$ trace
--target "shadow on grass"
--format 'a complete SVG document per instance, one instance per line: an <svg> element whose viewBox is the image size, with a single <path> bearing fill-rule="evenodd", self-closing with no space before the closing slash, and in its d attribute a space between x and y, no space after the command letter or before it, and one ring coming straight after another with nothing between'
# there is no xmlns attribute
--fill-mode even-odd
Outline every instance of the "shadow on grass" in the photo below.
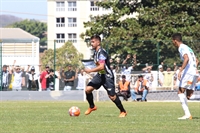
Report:
<svg viewBox="0 0 200 133"><path fill-rule="evenodd" d="M200 119L200 117L192 117L192 119L196 119L194 120L199 119Z"/></svg>

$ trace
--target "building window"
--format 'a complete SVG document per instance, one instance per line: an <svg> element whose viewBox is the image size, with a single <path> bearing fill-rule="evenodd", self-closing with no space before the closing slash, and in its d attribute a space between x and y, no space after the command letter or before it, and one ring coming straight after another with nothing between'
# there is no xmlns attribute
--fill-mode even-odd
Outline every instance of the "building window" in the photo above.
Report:
<svg viewBox="0 0 200 133"><path fill-rule="evenodd" d="M90 1L90 11L99 11L99 7L95 5L95 1Z"/></svg>
<svg viewBox="0 0 200 133"><path fill-rule="evenodd" d="M72 2L69 1L68 4L68 11L77 11L77 6L75 0L74 2L70 1Z"/></svg>
<svg viewBox="0 0 200 133"><path fill-rule="evenodd" d="M65 2L63 1L61 2L56 2L56 11L65 11Z"/></svg>
<svg viewBox="0 0 200 133"><path fill-rule="evenodd" d="M59 43L65 43L65 34L63 33L59 33L57 34L56 35L56 42Z"/></svg>
<svg viewBox="0 0 200 133"><path fill-rule="evenodd" d="M77 27L77 19L75 18L68 18L68 27Z"/></svg>
<svg viewBox="0 0 200 133"><path fill-rule="evenodd" d="M107 8L102 8L103 11L111 11L111 8L105 9Z"/></svg>
<svg viewBox="0 0 200 133"><path fill-rule="evenodd" d="M56 27L65 27L65 18L63 17L59 18L56 18Z"/></svg>
<svg viewBox="0 0 200 133"><path fill-rule="evenodd" d="M68 41L72 41L70 42L75 43L77 42L77 35L74 33L69 33L68 36Z"/></svg>

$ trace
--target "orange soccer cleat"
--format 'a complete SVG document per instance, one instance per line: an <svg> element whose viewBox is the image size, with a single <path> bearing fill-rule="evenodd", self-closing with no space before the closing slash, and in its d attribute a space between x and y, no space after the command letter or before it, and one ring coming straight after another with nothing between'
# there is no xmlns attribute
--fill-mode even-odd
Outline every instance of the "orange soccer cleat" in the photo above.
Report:
<svg viewBox="0 0 200 133"><path fill-rule="evenodd" d="M120 117L125 117L127 114L127 112L121 112L119 116Z"/></svg>
<svg viewBox="0 0 200 133"><path fill-rule="evenodd" d="M85 111L85 115L88 115L93 111L97 110L97 107L95 105L93 108L89 108Z"/></svg>

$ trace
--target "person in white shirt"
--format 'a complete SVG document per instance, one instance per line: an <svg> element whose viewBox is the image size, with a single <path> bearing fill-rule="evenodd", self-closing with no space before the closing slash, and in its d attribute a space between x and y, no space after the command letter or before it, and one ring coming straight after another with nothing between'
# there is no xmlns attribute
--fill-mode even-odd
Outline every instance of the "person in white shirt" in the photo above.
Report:
<svg viewBox="0 0 200 133"><path fill-rule="evenodd" d="M137 63L136 56L136 54L134 54L132 59L134 60L132 61L129 60L131 59L131 55L129 53L126 58L123 62L122 65L123 63L124 67L122 67L122 71L121 74L126 76L126 80L129 81L131 81L131 71L133 70ZM128 66L128 63L126 62L130 61L132 63L132 66Z"/></svg>
<svg viewBox="0 0 200 133"><path fill-rule="evenodd" d="M14 80L12 84L12 91L21 91L23 85L24 87L25 85L25 77L23 77L23 74L21 70L20 66L18 66L14 67L14 65L16 62L16 60L15 60L13 66L12 65L12 70L10 71L9 72L14 75Z"/></svg>
<svg viewBox="0 0 200 133"><path fill-rule="evenodd" d="M181 104L185 114L183 117L177 118L180 119L192 119L187 103L187 99L192 99L196 97L193 94L197 80L197 67L199 62L194 53L193 50L182 42L182 36L180 33L176 33L172 35L172 41L175 47L177 47L180 54L181 59L183 62L181 69L180 69L177 77L180 82L179 86L178 95L180 99ZM184 93L186 89L186 95L187 95L186 97Z"/></svg>
<svg viewBox="0 0 200 133"><path fill-rule="evenodd" d="M153 87L152 86L153 81L154 79L153 75L151 71L153 66L148 66L142 69L142 71L145 72L144 80L145 78L149 84L149 88Z"/></svg>
<svg viewBox="0 0 200 133"><path fill-rule="evenodd" d="M164 79L163 70L163 66L161 65L158 66L159 70L159 72L158 76L159 74L158 79L158 86L161 87L163 86Z"/></svg>
<svg viewBox="0 0 200 133"><path fill-rule="evenodd" d="M76 72L76 76L75 79L78 79L78 83L76 89L80 90L84 90L86 86L86 82L87 78L86 74L85 74L83 69L79 71L81 72L79 74L77 70Z"/></svg>

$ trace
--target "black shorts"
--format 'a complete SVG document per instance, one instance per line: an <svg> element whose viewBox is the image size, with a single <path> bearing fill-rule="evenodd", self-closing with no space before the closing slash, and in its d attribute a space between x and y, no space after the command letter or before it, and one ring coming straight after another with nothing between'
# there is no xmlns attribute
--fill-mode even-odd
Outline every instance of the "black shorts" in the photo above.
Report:
<svg viewBox="0 0 200 133"><path fill-rule="evenodd" d="M115 91L115 89L114 78L111 78L109 77L105 74L97 74L97 76L96 74L90 82L89 82L87 86L91 86L96 89L99 89L101 86L102 84L103 86L106 90L108 94L108 95L113 96L116 94Z"/></svg>

